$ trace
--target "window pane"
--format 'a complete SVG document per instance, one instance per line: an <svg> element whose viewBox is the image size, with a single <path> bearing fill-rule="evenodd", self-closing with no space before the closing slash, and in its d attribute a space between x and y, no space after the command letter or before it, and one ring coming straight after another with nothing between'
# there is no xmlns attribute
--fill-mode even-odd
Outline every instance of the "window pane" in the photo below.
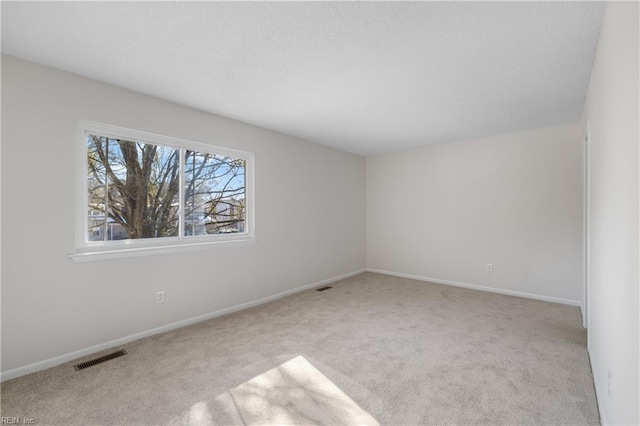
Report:
<svg viewBox="0 0 640 426"><path fill-rule="evenodd" d="M105 169L99 158L99 152L106 150L106 138L92 136L88 136L86 141L87 145L87 170L88 204L87 208L88 218L87 241L104 241L105 229L105 206L106 174Z"/></svg>
<svg viewBox="0 0 640 426"><path fill-rule="evenodd" d="M177 149L138 142L88 135L87 143L89 179L88 186L89 215L96 215L95 219L89 218L88 241L172 237L178 235L179 177L179 153Z"/></svg>
<svg viewBox="0 0 640 426"><path fill-rule="evenodd" d="M245 160L187 150L185 154L185 199L184 236L215 234L236 233L245 232Z"/></svg>

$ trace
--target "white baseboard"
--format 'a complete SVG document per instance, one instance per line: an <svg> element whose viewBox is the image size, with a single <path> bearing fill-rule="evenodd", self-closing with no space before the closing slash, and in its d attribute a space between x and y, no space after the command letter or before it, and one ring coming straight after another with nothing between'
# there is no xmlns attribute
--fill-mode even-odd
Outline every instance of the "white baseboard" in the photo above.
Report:
<svg viewBox="0 0 640 426"><path fill-rule="evenodd" d="M602 400L599 393L599 389L601 389L599 380L598 379L599 375L597 373L592 360L590 350L588 348L587 352L592 374L594 382L594 387L600 420L600 425L607 425L608 423L604 415L603 410L603 406L601 402Z"/></svg>
<svg viewBox="0 0 640 426"><path fill-rule="evenodd" d="M113 340L76 351L6 371L1 373L0 381L8 380L56 366L112 347L121 345L146 337L172 330L217 317L242 310L276 300L286 296L324 285L345 279L366 271L362 269L305 285L266 297L208 313L162 326Z"/></svg>
<svg viewBox="0 0 640 426"><path fill-rule="evenodd" d="M534 294L504 289L490 287L479 285L460 282L440 279L420 276L396 272L367 268L365 271L405 278L436 283L488 292L544 301L568 305L580 307L581 305L581 301Z"/></svg>

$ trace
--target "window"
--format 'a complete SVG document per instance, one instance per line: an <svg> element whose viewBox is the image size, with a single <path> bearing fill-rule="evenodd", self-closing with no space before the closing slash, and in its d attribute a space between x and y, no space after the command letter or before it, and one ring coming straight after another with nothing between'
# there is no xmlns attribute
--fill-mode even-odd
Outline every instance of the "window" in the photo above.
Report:
<svg viewBox="0 0 640 426"><path fill-rule="evenodd" d="M77 252L71 256L74 261L121 257L171 251L182 248L224 243L250 242L253 238L252 181L253 156L249 153L94 123L82 121L79 125L81 143L78 168L82 180L79 191L80 204L77 237Z"/></svg>

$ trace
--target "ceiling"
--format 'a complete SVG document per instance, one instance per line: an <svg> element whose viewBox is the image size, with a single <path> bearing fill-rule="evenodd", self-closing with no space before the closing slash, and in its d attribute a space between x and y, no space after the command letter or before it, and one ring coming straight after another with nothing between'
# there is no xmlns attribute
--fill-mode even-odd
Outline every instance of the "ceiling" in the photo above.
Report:
<svg viewBox="0 0 640 426"><path fill-rule="evenodd" d="M140 92L357 154L372 155L429 144L449 142L578 121L581 114L595 52L603 10L603 2L47 2L2 2L2 52Z"/></svg>

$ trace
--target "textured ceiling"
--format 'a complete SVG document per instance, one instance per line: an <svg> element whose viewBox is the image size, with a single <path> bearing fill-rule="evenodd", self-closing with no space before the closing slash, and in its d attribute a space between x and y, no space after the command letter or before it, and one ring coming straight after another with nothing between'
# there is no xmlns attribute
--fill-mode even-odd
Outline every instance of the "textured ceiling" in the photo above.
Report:
<svg viewBox="0 0 640 426"><path fill-rule="evenodd" d="M603 12L603 3L585 2L243 2L72 2L22 3L2 2L2 52L102 81L351 152L367 155L577 121L582 111Z"/></svg>

